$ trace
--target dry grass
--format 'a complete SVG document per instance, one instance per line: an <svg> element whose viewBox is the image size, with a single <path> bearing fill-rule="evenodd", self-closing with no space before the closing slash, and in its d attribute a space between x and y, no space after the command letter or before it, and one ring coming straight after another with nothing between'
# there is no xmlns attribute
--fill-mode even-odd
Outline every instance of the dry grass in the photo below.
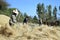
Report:
<svg viewBox="0 0 60 40"><path fill-rule="evenodd" d="M22 23L17 23L13 26L10 27L7 23L3 23L5 24L0 24L0 40L60 40L60 27L52 27L54 26L50 27L52 26L43 25L39 26L38 24L27 24L23 25ZM0 19L0 21L1 21L1 20ZM3 20L2 19L2 21L3 21ZM3 27L3 25L4 25L4 26Z"/></svg>

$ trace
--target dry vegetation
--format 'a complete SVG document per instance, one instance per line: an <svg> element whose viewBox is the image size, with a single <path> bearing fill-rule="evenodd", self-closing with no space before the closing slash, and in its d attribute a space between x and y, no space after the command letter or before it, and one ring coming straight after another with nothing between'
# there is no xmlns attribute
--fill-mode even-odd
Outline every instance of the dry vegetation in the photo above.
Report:
<svg viewBox="0 0 60 40"><path fill-rule="evenodd" d="M60 27L56 27L50 26L48 27L47 25L43 25L39 26L38 24L31 24L33 23L23 25L22 23L17 23L13 26L10 27L8 24L8 21L10 18L6 16L2 15L0 15L0 40L60 40Z"/></svg>

